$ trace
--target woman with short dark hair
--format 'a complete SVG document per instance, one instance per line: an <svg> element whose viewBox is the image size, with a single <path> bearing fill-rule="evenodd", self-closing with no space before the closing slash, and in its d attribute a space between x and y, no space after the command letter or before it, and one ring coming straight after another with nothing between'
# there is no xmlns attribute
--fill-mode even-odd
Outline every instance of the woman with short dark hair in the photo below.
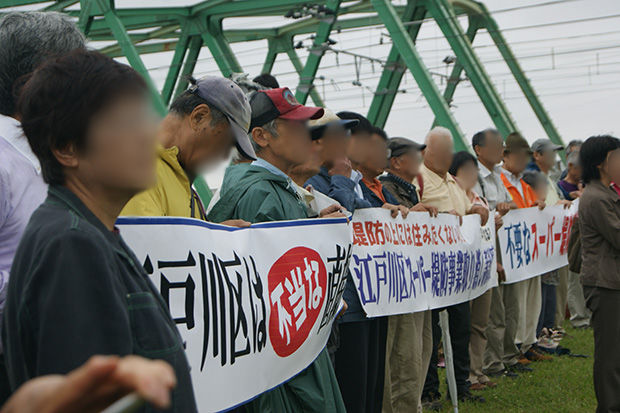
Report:
<svg viewBox="0 0 620 413"><path fill-rule="evenodd" d="M611 136L593 136L583 143L580 153L580 161L582 168L582 178L586 186L581 197L578 211L582 248L582 257L581 278L588 308L592 311L591 325L594 331L595 348L594 361L594 386L598 402L597 413L620 411L620 353L617 348L620 332L620 198L611 186L613 182L620 182L620 140Z"/></svg>
<svg viewBox="0 0 620 413"><path fill-rule="evenodd" d="M165 360L173 367L178 384L171 397L172 402L168 412L195 412L196 408L189 370L182 340L168 309L140 263L120 235L114 225L119 213L132 196L146 189L155 182L155 122L146 84L136 71L99 53L80 50L46 62L34 72L21 91L18 110L26 137L41 165L43 178L50 185L47 199L32 215L19 245L12 265L2 335L11 386L13 391L30 378L48 374L64 374L78 367L95 354L126 356L133 354Z"/></svg>

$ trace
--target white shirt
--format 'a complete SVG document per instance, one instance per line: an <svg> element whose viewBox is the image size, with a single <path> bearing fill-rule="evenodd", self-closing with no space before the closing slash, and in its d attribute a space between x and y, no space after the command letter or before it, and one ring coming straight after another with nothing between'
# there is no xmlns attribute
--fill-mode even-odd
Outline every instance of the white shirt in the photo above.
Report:
<svg viewBox="0 0 620 413"><path fill-rule="evenodd" d="M494 166L493 171L491 171L479 162L479 179L473 189L477 194L484 197L487 201L491 210L495 209L497 204L511 202L512 198L501 180L501 174L502 168L498 165Z"/></svg>
<svg viewBox="0 0 620 413"><path fill-rule="evenodd" d="M350 179L355 183L354 191L356 194L360 199L364 199L364 195L360 185L360 181L361 181L363 177L361 173L360 172L356 170L352 170L351 173Z"/></svg>
<svg viewBox="0 0 620 413"><path fill-rule="evenodd" d="M511 184L516 187L522 197L524 197L524 193L523 188L521 181L523 174L515 175L513 174L509 171L502 167L501 169L503 173Z"/></svg>

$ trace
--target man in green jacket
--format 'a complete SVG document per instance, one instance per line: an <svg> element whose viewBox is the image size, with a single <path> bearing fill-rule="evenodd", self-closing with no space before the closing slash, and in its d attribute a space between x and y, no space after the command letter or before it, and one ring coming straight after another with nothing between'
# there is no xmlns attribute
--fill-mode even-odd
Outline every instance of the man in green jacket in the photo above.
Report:
<svg viewBox="0 0 620 413"><path fill-rule="evenodd" d="M293 167L303 163L311 150L311 141L307 120L323 116L323 109L301 106L287 87L258 91L250 100L252 115L250 130L258 159L250 164L239 164L227 168L221 190L221 196L208 215L210 221L219 222L231 219L242 219L253 223L308 218L307 207L295 189L295 185L287 174ZM312 364L289 381L263 394L245 406L246 411L266 413L307 412L346 412L336 378L327 352L325 348Z"/></svg>

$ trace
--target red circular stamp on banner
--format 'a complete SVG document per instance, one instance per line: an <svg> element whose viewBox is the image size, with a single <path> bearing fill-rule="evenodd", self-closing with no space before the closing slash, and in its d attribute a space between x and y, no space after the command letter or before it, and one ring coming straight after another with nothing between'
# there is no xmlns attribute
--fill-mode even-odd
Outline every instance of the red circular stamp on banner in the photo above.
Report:
<svg viewBox="0 0 620 413"><path fill-rule="evenodd" d="M270 341L276 353L281 357L286 357L292 354L304 343L317 320L322 308L325 296L327 279L325 266L319 254L314 250L304 247L295 247L283 254L270 268L268 276L268 285L271 311L269 323L269 333Z"/></svg>

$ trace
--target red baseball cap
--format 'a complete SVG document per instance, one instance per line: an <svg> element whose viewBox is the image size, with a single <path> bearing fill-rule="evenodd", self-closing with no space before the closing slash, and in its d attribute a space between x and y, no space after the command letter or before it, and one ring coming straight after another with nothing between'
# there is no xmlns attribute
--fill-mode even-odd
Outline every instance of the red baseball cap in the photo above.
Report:
<svg viewBox="0 0 620 413"><path fill-rule="evenodd" d="M258 90L250 99L250 104L252 112L250 131L255 127L264 125L269 122L278 118L303 121L321 118L324 112L324 108L304 106L300 104L289 89L287 87L265 90Z"/></svg>

